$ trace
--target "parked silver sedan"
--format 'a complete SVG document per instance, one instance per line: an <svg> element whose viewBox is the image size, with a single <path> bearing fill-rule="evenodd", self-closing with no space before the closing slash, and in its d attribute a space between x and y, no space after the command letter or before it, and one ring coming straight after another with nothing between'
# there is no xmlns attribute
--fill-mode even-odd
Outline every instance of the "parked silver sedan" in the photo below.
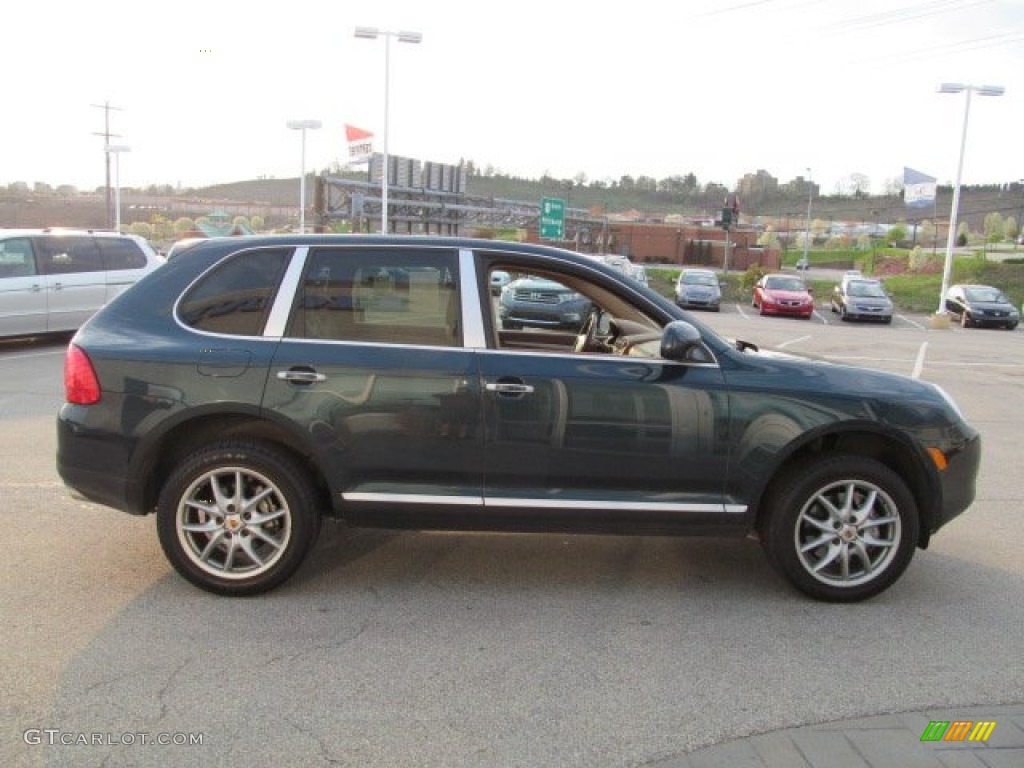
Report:
<svg viewBox="0 0 1024 768"><path fill-rule="evenodd" d="M838 313L841 320L877 320L887 324L892 322L894 305L879 280L855 276L847 276L834 288L831 298L831 309L833 313Z"/></svg>

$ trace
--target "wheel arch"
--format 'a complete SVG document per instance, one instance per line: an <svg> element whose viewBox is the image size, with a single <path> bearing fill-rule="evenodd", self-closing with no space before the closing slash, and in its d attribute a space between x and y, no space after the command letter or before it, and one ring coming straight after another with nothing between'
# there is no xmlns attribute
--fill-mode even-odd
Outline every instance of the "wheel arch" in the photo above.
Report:
<svg viewBox="0 0 1024 768"><path fill-rule="evenodd" d="M799 444L794 445L782 456L757 495L754 507L754 523L758 531L763 531L769 515L768 501L773 492L812 458L838 454L850 454L871 458L889 467L905 482L916 503L920 521L920 526L917 547L927 548L936 517L936 511L941 502L941 487L936 471L922 450L900 435L867 426L860 426L843 430L835 430L813 436Z"/></svg>
<svg viewBox="0 0 1024 768"><path fill-rule="evenodd" d="M199 414L176 423L151 444L139 460L141 476L147 478L141 490L140 506L144 512L154 511L162 487L175 466L185 457L206 445L227 440L253 440L271 445L289 455L311 480L321 509L330 511L332 498L325 475L317 458L292 431L257 414L239 411L231 413Z"/></svg>

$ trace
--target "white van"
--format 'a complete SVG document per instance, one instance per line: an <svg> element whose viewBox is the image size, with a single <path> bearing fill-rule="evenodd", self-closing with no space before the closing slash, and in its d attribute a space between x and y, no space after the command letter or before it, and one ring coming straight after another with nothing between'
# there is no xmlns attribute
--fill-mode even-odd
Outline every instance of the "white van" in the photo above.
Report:
<svg viewBox="0 0 1024 768"><path fill-rule="evenodd" d="M165 262L142 237L112 232L65 229L17 230L0 228L0 337L74 331L100 308L143 276Z"/></svg>

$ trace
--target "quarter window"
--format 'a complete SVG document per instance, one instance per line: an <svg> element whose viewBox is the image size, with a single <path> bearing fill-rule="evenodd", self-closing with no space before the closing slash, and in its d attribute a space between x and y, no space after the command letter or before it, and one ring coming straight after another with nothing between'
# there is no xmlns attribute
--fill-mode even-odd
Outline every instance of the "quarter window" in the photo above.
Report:
<svg viewBox="0 0 1024 768"><path fill-rule="evenodd" d="M291 251L286 249L243 252L237 254L213 268L180 300L179 317L186 324L199 330L234 335L256 336L261 334L282 271Z"/></svg>
<svg viewBox="0 0 1024 768"><path fill-rule="evenodd" d="M462 346L457 273L457 256L452 250L412 251L402 249L316 249L311 252L288 334L293 337L344 341L440 346Z"/></svg>
<svg viewBox="0 0 1024 768"><path fill-rule="evenodd" d="M138 243L128 238L102 238L98 240L106 266L107 270L117 270L140 269L146 266L147 260Z"/></svg>

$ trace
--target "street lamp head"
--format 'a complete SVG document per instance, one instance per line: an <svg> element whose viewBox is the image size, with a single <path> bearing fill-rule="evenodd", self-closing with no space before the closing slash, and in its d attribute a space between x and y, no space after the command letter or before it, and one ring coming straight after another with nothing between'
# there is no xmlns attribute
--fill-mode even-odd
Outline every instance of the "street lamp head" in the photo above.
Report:
<svg viewBox="0 0 1024 768"><path fill-rule="evenodd" d="M960 93L968 90L980 95L991 96L1002 96L1005 92L1005 87L992 85L975 85L960 83L941 83L938 89L938 93Z"/></svg>
<svg viewBox="0 0 1024 768"><path fill-rule="evenodd" d="M308 120L293 120L287 121L287 127L290 129L300 130L309 129L319 129L323 126L321 120L310 119Z"/></svg>
<svg viewBox="0 0 1024 768"><path fill-rule="evenodd" d="M388 38L393 37L397 38L400 42L416 44L422 42L422 33L408 30L396 31L383 30L375 27L357 27L353 30L355 38L370 39L375 39L382 35Z"/></svg>

